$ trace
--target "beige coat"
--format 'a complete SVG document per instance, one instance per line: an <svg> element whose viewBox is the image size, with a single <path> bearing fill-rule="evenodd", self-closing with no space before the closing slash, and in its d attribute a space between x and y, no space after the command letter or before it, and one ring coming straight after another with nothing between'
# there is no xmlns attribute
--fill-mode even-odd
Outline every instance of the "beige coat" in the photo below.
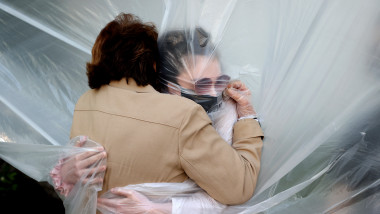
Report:
<svg viewBox="0 0 380 214"><path fill-rule="evenodd" d="M260 160L263 134L257 121L250 119L241 120L234 125L233 148L223 141L212 126L209 118L203 108L190 100L179 96L159 93L150 86L142 87L137 86L134 80L130 78L128 85L123 78L121 81L115 81L97 90L90 90L80 97L75 108L71 134L71 138L80 135L86 135L91 139L103 145L108 155L107 166L102 193L112 188L132 184L158 182L182 182L190 177L213 198L224 204L239 204L248 200L252 195L255 188L260 167Z"/></svg>

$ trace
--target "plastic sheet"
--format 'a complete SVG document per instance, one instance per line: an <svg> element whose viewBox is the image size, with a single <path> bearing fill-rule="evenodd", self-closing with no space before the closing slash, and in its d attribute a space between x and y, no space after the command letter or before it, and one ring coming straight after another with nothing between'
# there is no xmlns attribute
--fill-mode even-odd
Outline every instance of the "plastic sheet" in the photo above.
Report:
<svg viewBox="0 0 380 214"><path fill-rule="evenodd" d="M113 189L119 191L124 191L125 195L116 192L116 193L110 191L102 195L99 201L102 200L98 205L98 209L104 214L123 213L122 210L132 213L144 213L150 211L160 213L168 213L164 211L169 208L169 212L174 214L187 213L221 213L225 210L227 206L219 203L212 198L190 179L182 183L150 183L130 185L120 188ZM109 201L119 199L116 203L108 204Z"/></svg>
<svg viewBox="0 0 380 214"><path fill-rule="evenodd" d="M120 12L131 12L141 17L145 21L152 21L160 27L160 35L171 30L194 29L197 23L211 34L223 72L233 79L243 79L252 91L252 100L259 116L265 136L261 170L258 185L254 197L244 205L226 208L226 212L259 213L344 213L351 212L378 213L379 181L379 160L378 156L380 136L380 101L378 97L380 93L379 55L380 51L380 5L378 0L353 1L311 1L305 2L297 0L277 1L273 0L221 1L166 1L90 1L15 1L5 0L0 2L0 39L0 83L2 88L0 92L0 133L2 141L38 144L63 144L68 139L73 108L76 100L87 89L84 63L90 59L90 48L100 28Z"/></svg>
<svg viewBox="0 0 380 214"><path fill-rule="evenodd" d="M76 147L80 141L80 137L75 137L64 146L60 146L37 144L9 143L2 142L0 145L1 152L0 157L30 177L40 182L45 181L54 186L58 194L63 201L65 207L66 213L96 213L97 193L102 187L102 179L104 176L104 172L92 173L89 171L83 172L76 182L70 183L65 182L65 176L68 176L68 170L63 170L61 165L68 164L68 162L77 163L76 159L78 156L90 154L92 156L101 152L98 148L102 148L99 144L88 139L84 141L82 147ZM86 169L96 169L106 164L106 158L97 158ZM73 164L68 165L73 167Z"/></svg>

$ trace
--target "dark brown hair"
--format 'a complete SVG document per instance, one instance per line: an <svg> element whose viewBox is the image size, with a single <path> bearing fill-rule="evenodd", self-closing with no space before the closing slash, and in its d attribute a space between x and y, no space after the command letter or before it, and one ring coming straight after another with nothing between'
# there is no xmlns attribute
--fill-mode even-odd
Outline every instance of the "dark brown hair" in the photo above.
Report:
<svg viewBox="0 0 380 214"><path fill-rule="evenodd" d="M209 33L199 27L193 29L175 30L166 32L161 35L158 41L159 47L160 63L158 67L161 91L168 93L168 83L178 84L177 77L179 76L186 65L184 63L184 58L190 56L194 56L198 55L218 59L218 55L215 47L210 40Z"/></svg>
<svg viewBox="0 0 380 214"><path fill-rule="evenodd" d="M153 24L145 24L141 22L139 18L131 14L126 14L122 13L104 27L101 31L96 40L92 50L92 58L91 62L87 63L87 72L89 87L93 89L97 89L113 80L120 80L125 77L128 83L128 78L133 78L139 86L145 86L150 84L157 89L158 85L157 73L155 71L154 64L158 62L157 31Z"/></svg>

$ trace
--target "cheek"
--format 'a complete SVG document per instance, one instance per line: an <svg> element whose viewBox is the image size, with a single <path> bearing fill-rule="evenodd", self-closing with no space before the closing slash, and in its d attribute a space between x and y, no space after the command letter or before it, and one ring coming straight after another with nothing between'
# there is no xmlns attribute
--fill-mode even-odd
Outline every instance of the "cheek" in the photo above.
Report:
<svg viewBox="0 0 380 214"><path fill-rule="evenodd" d="M180 86L184 88L194 90L194 83L193 85L192 80L187 73L183 73L177 77L177 81Z"/></svg>

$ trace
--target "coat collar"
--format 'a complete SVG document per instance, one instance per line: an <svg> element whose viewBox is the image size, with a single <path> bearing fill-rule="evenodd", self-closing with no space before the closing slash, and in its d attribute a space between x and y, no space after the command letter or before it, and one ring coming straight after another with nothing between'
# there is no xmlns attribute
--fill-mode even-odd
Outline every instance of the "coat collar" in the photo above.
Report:
<svg viewBox="0 0 380 214"><path fill-rule="evenodd" d="M109 84L110 87L112 87L134 91L138 93L158 93L151 85L143 86L138 86L136 82L133 78L128 78L128 82L127 84L126 78L123 78L119 81L111 81Z"/></svg>

